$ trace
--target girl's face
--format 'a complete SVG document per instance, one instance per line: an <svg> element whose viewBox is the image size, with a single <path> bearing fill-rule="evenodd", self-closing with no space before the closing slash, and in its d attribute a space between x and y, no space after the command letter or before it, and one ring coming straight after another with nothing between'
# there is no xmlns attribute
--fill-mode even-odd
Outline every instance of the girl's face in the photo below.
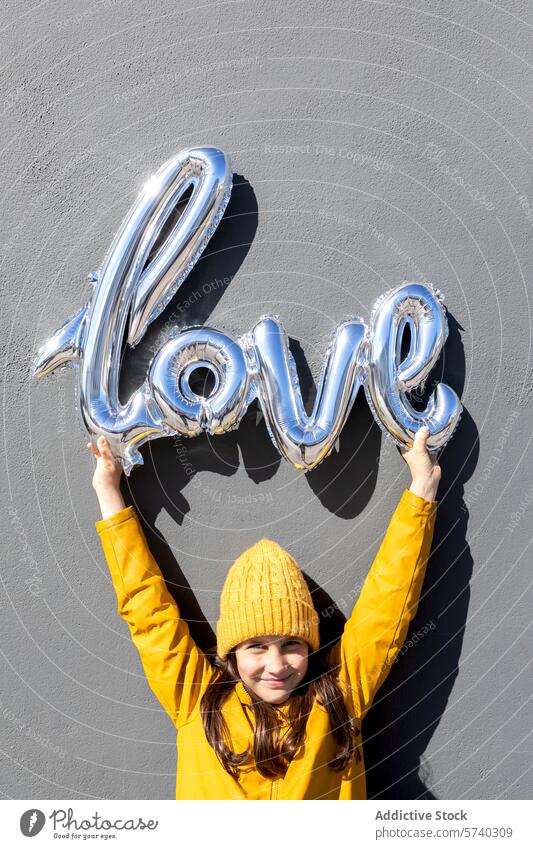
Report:
<svg viewBox="0 0 533 849"><path fill-rule="evenodd" d="M286 700L290 694L302 681L307 671L309 646L306 641L298 637L273 635L257 637L239 643L235 649L235 654L239 675L243 683L261 699L271 704L279 704Z"/></svg>

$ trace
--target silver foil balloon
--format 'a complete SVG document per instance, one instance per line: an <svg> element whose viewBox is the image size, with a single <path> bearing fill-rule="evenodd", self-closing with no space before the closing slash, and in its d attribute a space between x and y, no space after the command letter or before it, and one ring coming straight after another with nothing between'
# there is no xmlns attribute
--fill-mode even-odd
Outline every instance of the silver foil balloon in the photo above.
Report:
<svg viewBox="0 0 533 849"><path fill-rule="evenodd" d="M126 475L143 460L138 448L147 441L168 433L169 428L146 380L124 406L119 403L118 392L121 346L126 331L129 346L137 345L148 326L162 311L186 278L203 251L222 217L231 193L232 175L230 159L219 148L201 147L182 151L165 163L147 183L118 231L94 283L92 299L60 328L40 349L32 368L33 376L41 377L69 364L80 365L78 407L86 428L93 437L102 434L108 438L114 455L122 461ZM184 210L160 244L155 244L186 191L191 188L192 192Z"/></svg>
<svg viewBox="0 0 533 849"><path fill-rule="evenodd" d="M276 316L263 316L252 331L253 348L256 358L256 382L258 395L271 438L281 454L297 469L310 470L317 466L331 451L348 416L361 383L365 334L366 327L362 319L356 318L345 322L337 328L325 356L312 413L308 417L304 407L295 363L289 348L287 337Z"/></svg>
<svg viewBox="0 0 533 849"><path fill-rule="evenodd" d="M365 386L366 397L377 422L401 446L412 446L416 431L425 424L429 427L428 450L435 451L443 446L451 436L459 421L462 409L458 396L450 387L443 383L437 385L424 411L418 412L409 401L408 393L424 388L425 380L438 359L448 334L446 314L442 305L443 297L439 291L418 283L405 283L381 296L376 303L371 316ZM404 360L401 360L401 346L405 327L408 322L411 334L410 348Z"/></svg>
<svg viewBox="0 0 533 849"><path fill-rule="evenodd" d="M331 451L347 418L362 382L376 422L400 445L411 445L417 429L427 423L430 429L429 450L440 448L450 437L459 420L462 407L454 391L444 384L439 384L425 411L419 412L409 403L409 393L422 385L435 364L448 333L441 293L417 283L406 283L382 296L374 306L369 331L361 318L347 320L337 327L325 355L312 414L305 413L296 367L285 332L276 316L263 316L251 331L235 341L217 329L197 326L174 331L150 363L145 380L124 406L119 402L118 391L122 341L134 348L189 274L220 221L230 197L232 180L230 159L215 147L202 147L183 151L171 159L149 180L116 235L99 273L90 275L94 288L90 301L73 315L40 349L31 371L38 378L69 365L78 366L78 405L85 426L93 438L103 433L127 474L144 460L138 449L148 440L178 432L191 437L203 432L215 435L236 428L252 399L258 397L271 438L283 457L297 469L313 470ZM190 384L194 371L205 367L214 375L215 387L208 397L195 393ZM412 332L408 355L401 361L402 336L407 322ZM177 208L189 188L193 192L177 218Z"/></svg>

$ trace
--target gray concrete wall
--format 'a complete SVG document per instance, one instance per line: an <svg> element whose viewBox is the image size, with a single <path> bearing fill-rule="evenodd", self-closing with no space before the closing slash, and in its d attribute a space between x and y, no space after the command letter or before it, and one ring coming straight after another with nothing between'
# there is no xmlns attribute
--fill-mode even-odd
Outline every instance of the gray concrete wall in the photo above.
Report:
<svg viewBox="0 0 533 849"><path fill-rule="evenodd" d="M493 4L450 2L168 2L47 2L6 2L1 35L3 129L1 195L6 224L2 247L3 529L0 705L2 796L18 798L173 798L176 759L173 726L149 689L116 602L94 525L99 513L91 482L93 466L75 404L75 371L39 382L28 377L36 347L87 300L90 289L84 275L98 266L145 178L180 148L209 143L230 152L238 178L229 209L204 259L138 348L124 356L122 398L143 380L149 360L171 327L199 320L239 335L266 311L282 316L310 403L327 341L336 324L355 313L367 316L376 296L405 279L432 281L445 293L451 332L438 373L461 394L466 409L458 431L441 458L444 473L434 549L414 630L430 630L396 664L364 726L369 795L381 798L525 798L532 794L529 654L532 491L530 323L533 205L531 52L533 16L530 4L513 0ZM144 448L145 465L130 477L124 490L148 523L153 548L199 643L210 646L224 574L237 554L263 534L289 547L318 588L317 607L335 603L348 615L394 508L410 477L400 457L375 424L361 395L340 438L339 450L307 477L281 461L253 407L236 433L215 439L161 440Z"/></svg>

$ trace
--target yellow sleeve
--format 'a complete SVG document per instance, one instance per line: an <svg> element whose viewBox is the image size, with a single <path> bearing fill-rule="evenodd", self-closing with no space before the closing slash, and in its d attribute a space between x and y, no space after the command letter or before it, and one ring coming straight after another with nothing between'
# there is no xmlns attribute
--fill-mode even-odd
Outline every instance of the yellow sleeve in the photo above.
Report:
<svg viewBox="0 0 533 849"><path fill-rule="evenodd" d="M191 638L187 624L181 617L177 604L168 590L161 572L152 555L135 509L130 505L110 517L95 523L108 565L118 602L118 612L128 624L133 641L138 651L149 684L177 728L186 723L205 690L214 670L207 657Z"/></svg>
<svg viewBox="0 0 533 849"><path fill-rule="evenodd" d="M332 650L332 662L339 667L339 680L346 685L350 706L357 716L364 718L379 688L383 683L406 638L409 625L416 613L432 542L438 501L428 501L406 489L395 511L377 555L366 579L352 613L345 625L341 639Z"/></svg>

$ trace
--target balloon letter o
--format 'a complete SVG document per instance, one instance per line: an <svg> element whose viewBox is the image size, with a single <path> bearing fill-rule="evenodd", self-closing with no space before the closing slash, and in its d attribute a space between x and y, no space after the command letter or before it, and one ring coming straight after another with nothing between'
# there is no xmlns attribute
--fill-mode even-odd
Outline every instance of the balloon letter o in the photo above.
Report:
<svg viewBox="0 0 533 849"><path fill-rule="evenodd" d="M156 355L149 368L148 380L154 399L163 413L165 424L170 428L188 436L193 436L205 431L213 435L236 427L244 412L249 380L244 352L239 345L222 332L208 327L196 327L185 330L168 340ZM208 397L198 395L191 389L189 381L196 368L209 368L215 377L215 388Z"/></svg>

